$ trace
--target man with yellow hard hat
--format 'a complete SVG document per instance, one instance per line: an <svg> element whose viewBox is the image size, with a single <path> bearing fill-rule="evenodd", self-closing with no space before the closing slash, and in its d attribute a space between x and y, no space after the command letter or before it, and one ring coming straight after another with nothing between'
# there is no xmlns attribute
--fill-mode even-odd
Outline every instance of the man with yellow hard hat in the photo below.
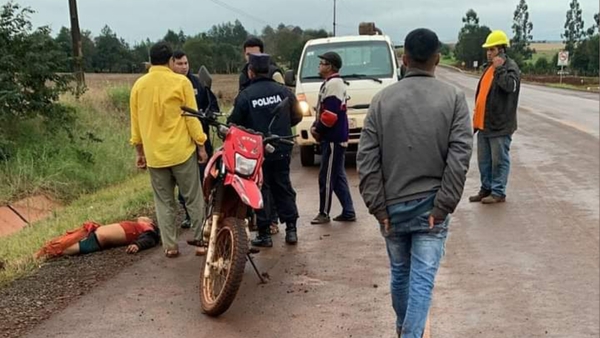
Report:
<svg viewBox="0 0 600 338"><path fill-rule="evenodd" d="M510 44L509 38L503 31L495 30L490 33L482 47L486 49L488 62L485 67L477 88L475 109L473 119L473 126L477 136L477 153L481 184L480 190L476 195L469 197L469 202L481 202L485 204L491 204L505 202L506 198L506 189L510 168L510 157L509 152L513 134L517 128L517 110L520 88L520 71L515 61L507 57L505 53Z"/></svg>

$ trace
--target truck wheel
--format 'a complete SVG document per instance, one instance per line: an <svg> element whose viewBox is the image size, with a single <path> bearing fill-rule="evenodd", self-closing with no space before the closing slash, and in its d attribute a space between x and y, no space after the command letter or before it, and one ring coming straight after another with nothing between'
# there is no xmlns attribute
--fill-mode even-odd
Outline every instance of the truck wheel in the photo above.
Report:
<svg viewBox="0 0 600 338"><path fill-rule="evenodd" d="M315 159L315 155L314 146L301 146L300 152L301 158L301 162L302 166L307 167L314 166Z"/></svg>

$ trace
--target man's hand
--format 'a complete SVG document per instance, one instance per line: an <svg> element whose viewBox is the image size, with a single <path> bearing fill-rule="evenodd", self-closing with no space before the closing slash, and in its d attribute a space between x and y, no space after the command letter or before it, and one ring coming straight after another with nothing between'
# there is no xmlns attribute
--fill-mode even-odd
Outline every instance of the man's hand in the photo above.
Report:
<svg viewBox="0 0 600 338"><path fill-rule="evenodd" d="M208 160L208 155L206 151L204 144L203 146L198 146L197 150L198 154L198 163L203 164L207 162Z"/></svg>
<svg viewBox="0 0 600 338"><path fill-rule="evenodd" d="M144 149L142 144L137 144L135 145L136 153L136 167L139 169L146 169L147 165L145 155Z"/></svg>
<svg viewBox="0 0 600 338"><path fill-rule="evenodd" d="M144 155L138 155L140 154L136 155L136 166L138 169L142 169L142 170L147 168L147 166L146 159Z"/></svg>
<svg viewBox="0 0 600 338"><path fill-rule="evenodd" d="M319 142L321 137L319 133L317 132L316 127L311 127L310 131L312 136L314 137L317 142Z"/></svg>
<svg viewBox="0 0 600 338"><path fill-rule="evenodd" d="M136 244L132 244L127 247L126 252L129 254L134 254L138 252L139 252L139 248Z"/></svg>
<svg viewBox="0 0 600 338"><path fill-rule="evenodd" d="M446 220L444 219L437 219L432 215L430 215L429 218L429 229L433 229L435 226L435 225L443 223Z"/></svg>
<svg viewBox="0 0 600 338"><path fill-rule="evenodd" d="M386 218L382 220L381 223L384 227L384 229L386 234L389 233L390 229L390 223L389 218Z"/></svg>
<svg viewBox="0 0 600 338"><path fill-rule="evenodd" d="M503 66L505 62L505 59L499 56L497 56L493 58L492 63L493 61L493 66L496 68Z"/></svg>

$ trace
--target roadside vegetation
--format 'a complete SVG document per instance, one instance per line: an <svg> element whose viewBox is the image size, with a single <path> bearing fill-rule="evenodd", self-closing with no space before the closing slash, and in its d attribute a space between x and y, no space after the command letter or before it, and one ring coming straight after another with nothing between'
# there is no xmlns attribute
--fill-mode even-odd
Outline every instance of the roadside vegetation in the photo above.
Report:
<svg viewBox="0 0 600 338"><path fill-rule="evenodd" d="M75 89L72 76L58 73L68 60L59 50L47 27L32 29L29 17L33 12L10 2L0 9L0 81L0 204L4 205L27 196L42 194L66 206L44 220L27 226L16 234L0 238L0 285L37 268L32 255L48 240L80 225L85 221L111 222L134 217L142 212L147 214L151 208L152 195L147 177L136 170L134 164L134 153L129 143L128 101L130 84L115 82L111 85L91 82L86 91Z"/></svg>

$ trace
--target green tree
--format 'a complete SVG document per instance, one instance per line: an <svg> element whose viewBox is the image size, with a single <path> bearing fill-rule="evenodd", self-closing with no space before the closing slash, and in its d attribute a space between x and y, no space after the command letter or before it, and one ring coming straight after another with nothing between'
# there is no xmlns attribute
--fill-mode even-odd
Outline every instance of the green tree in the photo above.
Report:
<svg viewBox="0 0 600 338"><path fill-rule="evenodd" d="M237 20L233 23L229 22L213 26L208 32L208 36L212 38L215 43L222 44L229 44L240 49L249 34L247 32L239 20Z"/></svg>
<svg viewBox="0 0 600 338"><path fill-rule="evenodd" d="M550 72L553 68L545 57L541 56L543 57L538 58L533 68L536 74L546 74Z"/></svg>
<svg viewBox="0 0 600 338"><path fill-rule="evenodd" d="M186 52L192 72L196 73L203 64L210 72L216 72L215 66L213 60L213 41L205 34L198 34L197 36L187 39L182 49Z"/></svg>
<svg viewBox="0 0 600 338"><path fill-rule="evenodd" d="M62 71L66 71L70 72L73 70L72 57L73 52L72 49L72 41L71 32L69 28L62 26L55 40L68 59L68 63L63 66ZM88 72L93 71L93 66L92 62L95 52L95 47L91 33L89 30L83 30L81 33L82 49L84 66L84 70Z"/></svg>
<svg viewBox="0 0 600 338"><path fill-rule="evenodd" d="M562 35L565 45L565 49L572 56L577 46L582 40L584 36L584 21L582 17L582 11L579 4L578 0L571 0L570 7L566 14L566 21L564 27L565 31Z"/></svg>
<svg viewBox="0 0 600 338"><path fill-rule="evenodd" d="M181 49L183 45L184 41L182 41L182 37L180 35L169 29L166 34L163 38L163 40L171 45L171 48L176 49ZM183 40L185 40L185 37L183 37Z"/></svg>
<svg viewBox="0 0 600 338"><path fill-rule="evenodd" d="M597 14L594 14L594 21L593 25L589 28L588 27L587 34L588 36L592 36L596 34L598 34L598 29L600 25L600 22L599 13L595 13Z"/></svg>
<svg viewBox="0 0 600 338"><path fill-rule="evenodd" d="M464 62L469 68L472 67L474 62L477 61L480 66L485 63L487 59L485 50L481 47L484 43L491 30L486 26L480 26L477 14L474 10L470 9L462 20L464 24L459 33L457 45L455 47L455 55L457 60Z"/></svg>
<svg viewBox="0 0 600 338"><path fill-rule="evenodd" d="M112 31L108 25L105 25L100 34L95 40L96 52L93 59L93 64L96 71L103 72L128 72L133 71L133 64L129 50L129 46Z"/></svg>
<svg viewBox="0 0 600 338"><path fill-rule="evenodd" d="M531 41L533 38L531 32L533 28L533 24L529 20L528 6L525 0L521 0L514 12L514 16L512 28L513 32L513 36L511 39L511 47L508 51L508 55L516 61L518 65L522 68L526 60L531 59L533 52L530 46Z"/></svg>
<svg viewBox="0 0 600 338"><path fill-rule="evenodd" d="M451 49L449 45L445 43L442 43L440 49L440 53L445 57L449 57L451 54Z"/></svg>
<svg viewBox="0 0 600 338"><path fill-rule="evenodd" d="M571 67L581 75L598 76L599 72L599 48L600 42L599 35L595 33L595 35L586 39L578 44L575 50L575 52L571 60Z"/></svg>
<svg viewBox="0 0 600 338"><path fill-rule="evenodd" d="M72 118L70 111L57 103L61 94L71 89L72 76L58 74L67 62L66 56L54 39L50 35L50 30L46 25L33 30L30 20L30 15L35 12L29 8L22 8L17 4L10 1L1 7L0 16L0 143L3 134L15 119L24 119L38 116L42 116L50 120L66 122Z"/></svg>

